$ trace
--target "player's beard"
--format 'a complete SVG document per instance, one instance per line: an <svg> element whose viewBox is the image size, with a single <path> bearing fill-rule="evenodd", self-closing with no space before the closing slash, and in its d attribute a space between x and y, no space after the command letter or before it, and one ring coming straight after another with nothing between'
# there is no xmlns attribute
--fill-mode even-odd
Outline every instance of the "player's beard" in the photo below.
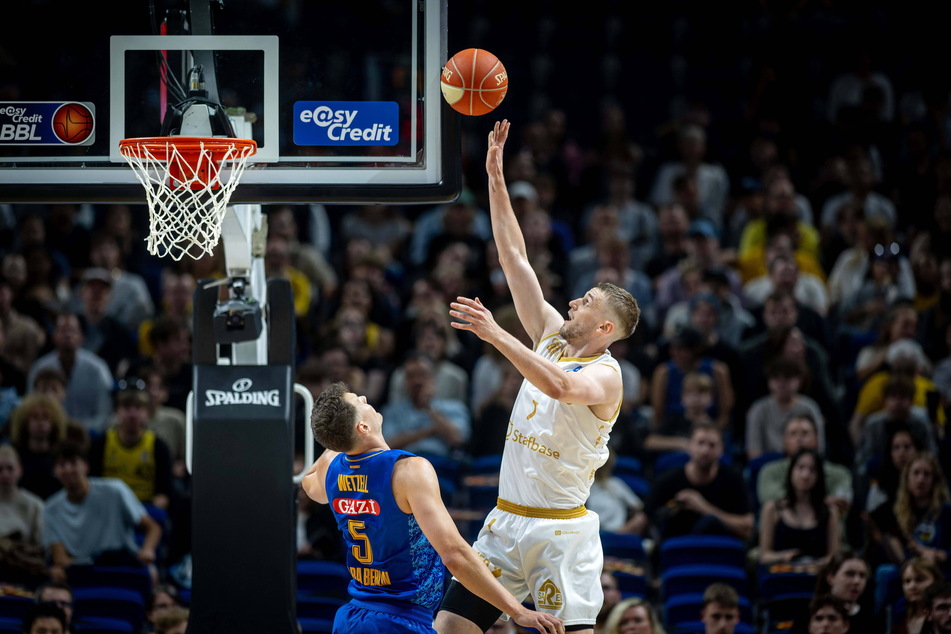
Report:
<svg viewBox="0 0 951 634"><path fill-rule="evenodd" d="M570 321L565 321L560 329L559 334L567 343L572 344L578 341L582 338L582 330L576 322Z"/></svg>

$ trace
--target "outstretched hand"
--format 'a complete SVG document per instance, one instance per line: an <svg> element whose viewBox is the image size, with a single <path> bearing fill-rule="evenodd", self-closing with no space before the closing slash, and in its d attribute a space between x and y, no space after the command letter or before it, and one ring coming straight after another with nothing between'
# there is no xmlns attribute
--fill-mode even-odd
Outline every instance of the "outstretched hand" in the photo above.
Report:
<svg viewBox="0 0 951 634"><path fill-rule="evenodd" d="M472 299L459 296L456 302L450 303L450 316L463 321L454 321L450 322L453 327L460 330L466 330L472 332L484 341L491 343L500 330L490 310L484 306L479 298Z"/></svg>
<svg viewBox="0 0 951 634"><path fill-rule="evenodd" d="M488 136L488 146L486 162L486 169L489 176L503 176L503 153L504 145L508 135L510 124L506 119L500 122L496 122L493 129Z"/></svg>
<svg viewBox="0 0 951 634"><path fill-rule="evenodd" d="M565 634L565 629L562 620L559 618L549 614L526 609L524 613L521 613L512 617L519 626L533 628L541 632L549 634Z"/></svg>

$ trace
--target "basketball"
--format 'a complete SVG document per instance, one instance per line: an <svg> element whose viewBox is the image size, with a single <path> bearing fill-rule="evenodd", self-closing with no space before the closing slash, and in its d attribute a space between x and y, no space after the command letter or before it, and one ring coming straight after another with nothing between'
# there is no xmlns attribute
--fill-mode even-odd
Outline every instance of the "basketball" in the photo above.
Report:
<svg viewBox="0 0 951 634"><path fill-rule="evenodd" d="M88 108L81 104L72 103L61 106L53 115L53 129L57 137L66 143L80 143L88 138L93 130L93 117Z"/></svg>
<svg viewBox="0 0 951 634"><path fill-rule="evenodd" d="M454 110L465 115L478 116L486 114L498 107L505 97L508 84L507 73L503 65L495 55L483 49L472 48L459 51L449 59L442 70L441 87L444 98Z"/></svg>

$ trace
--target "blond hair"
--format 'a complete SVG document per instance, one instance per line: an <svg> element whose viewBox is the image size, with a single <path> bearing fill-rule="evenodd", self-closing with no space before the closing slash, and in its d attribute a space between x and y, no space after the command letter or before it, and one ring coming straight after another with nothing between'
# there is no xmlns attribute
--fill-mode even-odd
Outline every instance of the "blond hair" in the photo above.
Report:
<svg viewBox="0 0 951 634"><path fill-rule="evenodd" d="M916 463L924 461L930 466L933 476L933 483L931 495L927 510L929 515L938 513L943 505L951 500L944 475L939 462L934 454L929 452L922 452L909 462L902 471L894 508L895 515L901 529L908 535L912 535L917 522L914 506L915 502L908 490L908 482L910 471Z"/></svg>
<svg viewBox="0 0 951 634"><path fill-rule="evenodd" d="M595 287L606 295L606 307L614 314L618 333L616 340L628 338L634 331L639 321L640 315L640 310L635 298L626 290L608 282L602 282Z"/></svg>
<svg viewBox="0 0 951 634"><path fill-rule="evenodd" d="M35 411L44 411L50 419L53 426L51 444L66 439L67 425L67 415L62 405L50 395L38 393L29 393L21 402L11 414L11 439L14 445L23 445L27 440L28 419Z"/></svg>

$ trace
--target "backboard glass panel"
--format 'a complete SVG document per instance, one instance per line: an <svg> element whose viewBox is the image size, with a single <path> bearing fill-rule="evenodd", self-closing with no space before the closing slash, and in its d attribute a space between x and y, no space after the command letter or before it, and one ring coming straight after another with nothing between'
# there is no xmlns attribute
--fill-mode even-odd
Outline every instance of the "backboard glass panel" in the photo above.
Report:
<svg viewBox="0 0 951 634"><path fill-rule="evenodd" d="M442 100L438 81L446 55L447 0L348 1L343 3L193 0L189 5L162 1L120 3L103 10L58 13L50 2L27 0L5 9L8 19L0 20L0 41L8 56L0 66L0 202L144 202L144 192L118 151L121 138L160 136L166 108L182 100L199 66L209 98L226 108L238 137L255 139L259 147L231 202L420 202L452 200L460 191L459 118ZM43 24L45 33L64 33L58 37L40 37L28 24Z"/></svg>

